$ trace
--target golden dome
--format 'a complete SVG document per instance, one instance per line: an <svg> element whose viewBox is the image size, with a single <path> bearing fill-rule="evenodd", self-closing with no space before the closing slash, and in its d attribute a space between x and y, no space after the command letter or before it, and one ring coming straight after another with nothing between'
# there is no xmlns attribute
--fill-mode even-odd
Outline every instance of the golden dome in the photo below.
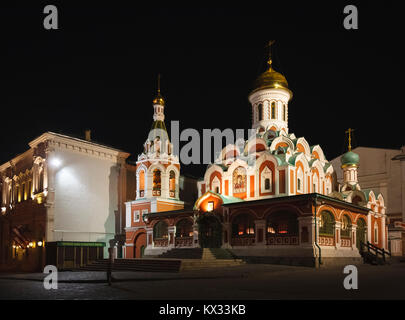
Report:
<svg viewBox="0 0 405 320"><path fill-rule="evenodd" d="M156 104L164 106L165 104L164 98L161 96L160 91L159 89L157 96L154 98L153 102L154 106Z"/></svg>
<svg viewBox="0 0 405 320"><path fill-rule="evenodd" d="M281 88L286 90L289 91L289 92L292 97L292 93L288 87L288 83L285 77L280 73L274 70L271 66L271 60L269 60L268 65L269 63L269 67L268 70L261 74L255 81L252 88L251 93L251 94L260 90L267 89L277 88Z"/></svg>

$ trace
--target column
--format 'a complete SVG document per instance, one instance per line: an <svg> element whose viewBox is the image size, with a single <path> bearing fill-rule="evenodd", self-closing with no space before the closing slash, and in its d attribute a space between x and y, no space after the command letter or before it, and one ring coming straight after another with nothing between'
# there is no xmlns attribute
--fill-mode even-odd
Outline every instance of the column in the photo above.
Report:
<svg viewBox="0 0 405 320"><path fill-rule="evenodd" d="M198 223L196 222L193 225L193 244L192 246L196 248L199 248L200 247L199 240L198 227ZM197 220L193 220L195 221Z"/></svg>
<svg viewBox="0 0 405 320"><path fill-rule="evenodd" d="M308 247L312 246L315 240L314 238L314 234L313 230L314 220L312 216L308 216L304 217L297 217L299 229L298 227L299 233L299 245L304 247Z"/></svg>
<svg viewBox="0 0 405 320"><path fill-rule="evenodd" d="M356 232L357 228L357 225L352 225L351 228L352 247L352 251L353 250L357 249L357 245L356 247L357 241L357 236Z"/></svg>
<svg viewBox="0 0 405 320"><path fill-rule="evenodd" d="M47 209L45 238L47 242L55 241L54 226L54 210L55 188L55 170L54 166L49 165L48 163L50 156L55 149L47 147L46 151L46 158L43 164L44 176L43 187L46 192L46 199L45 206Z"/></svg>
<svg viewBox="0 0 405 320"><path fill-rule="evenodd" d="M341 247L341 222L339 221L335 221L335 247L336 249L340 249Z"/></svg>
<svg viewBox="0 0 405 320"><path fill-rule="evenodd" d="M169 226L168 229L168 247L170 248L174 248L175 246L175 237L176 227L174 226Z"/></svg>
<svg viewBox="0 0 405 320"><path fill-rule="evenodd" d="M262 246L266 245L265 232L266 224L266 220L262 219L264 220L256 220L254 221L255 225L255 246Z"/></svg>
<svg viewBox="0 0 405 320"><path fill-rule="evenodd" d="M382 241L382 245L383 249L387 250L388 248L387 249L386 232L386 218L384 214L380 219L381 219L381 223Z"/></svg>
<svg viewBox="0 0 405 320"><path fill-rule="evenodd" d="M231 248L231 231L232 233L231 223L227 222L222 224L223 228L223 241L222 248Z"/></svg>
<svg viewBox="0 0 405 320"><path fill-rule="evenodd" d="M149 227L146 228L147 238L146 240L147 248L152 248L154 247L153 242L153 228Z"/></svg>

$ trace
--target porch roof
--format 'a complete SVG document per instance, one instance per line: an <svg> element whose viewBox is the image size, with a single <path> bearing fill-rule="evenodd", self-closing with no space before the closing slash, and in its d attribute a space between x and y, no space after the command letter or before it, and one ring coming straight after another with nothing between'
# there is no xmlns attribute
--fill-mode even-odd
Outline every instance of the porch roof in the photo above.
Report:
<svg viewBox="0 0 405 320"><path fill-rule="evenodd" d="M253 205L260 205L278 203L294 201L323 201L326 203L333 204L342 207L349 208L355 211L365 214L369 213L369 208L357 205L344 201L324 195L316 193L309 193L311 194L296 195L277 197L272 198L247 201L230 203L225 203L221 206L232 208L233 207L241 207Z"/></svg>

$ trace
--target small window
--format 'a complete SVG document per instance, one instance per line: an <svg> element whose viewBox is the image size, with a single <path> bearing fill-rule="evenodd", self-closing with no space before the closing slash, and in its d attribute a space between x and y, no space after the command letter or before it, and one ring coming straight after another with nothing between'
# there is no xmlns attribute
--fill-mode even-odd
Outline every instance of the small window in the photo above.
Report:
<svg viewBox="0 0 405 320"><path fill-rule="evenodd" d="M258 115L259 121L263 120L263 106L264 105L260 104L258 106Z"/></svg>
<svg viewBox="0 0 405 320"><path fill-rule="evenodd" d="M274 119L275 119L275 111L276 107L275 102L272 102L271 107L271 118Z"/></svg>
<svg viewBox="0 0 405 320"><path fill-rule="evenodd" d="M374 231L374 243L377 244L378 242L378 229L377 224L375 224Z"/></svg>
<svg viewBox="0 0 405 320"><path fill-rule="evenodd" d="M287 105L283 104L283 121L286 121L286 106Z"/></svg>
<svg viewBox="0 0 405 320"><path fill-rule="evenodd" d="M302 179L298 178L297 184L297 188L300 192L301 190L301 180Z"/></svg>
<svg viewBox="0 0 405 320"><path fill-rule="evenodd" d="M270 190L270 180L271 179L267 178L265 180L265 190Z"/></svg>
<svg viewBox="0 0 405 320"><path fill-rule="evenodd" d="M135 211L134 212L134 222L139 222L140 218L140 212L141 211L137 210Z"/></svg>
<svg viewBox="0 0 405 320"><path fill-rule="evenodd" d="M147 214L148 214L148 209L143 209L142 212L142 221L146 221L145 220L144 216Z"/></svg>
<svg viewBox="0 0 405 320"><path fill-rule="evenodd" d="M207 211L210 212L214 210L214 201L209 201L207 207Z"/></svg>
<svg viewBox="0 0 405 320"><path fill-rule="evenodd" d="M216 187L215 190L216 193L219 193L219 187Z"/></svg>

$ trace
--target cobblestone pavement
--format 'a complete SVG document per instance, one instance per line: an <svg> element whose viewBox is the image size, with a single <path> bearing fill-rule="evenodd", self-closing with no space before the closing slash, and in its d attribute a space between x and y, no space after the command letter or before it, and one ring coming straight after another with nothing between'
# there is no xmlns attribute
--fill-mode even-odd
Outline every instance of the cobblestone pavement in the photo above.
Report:
<svg viewBox="0 0 405 320"><path fill-rule="evenodd" d="M58 283L58 290L45 290L41 281L43 274L30 274L31 280L21 280L29 275L20 275L0 274L0 299L155 299L277 299L405 299L405 263L384 266L362 265L358 267L358 290L344 290L343 281L347 275L343 273L343 267L319 269L285 266L263 265L248 265L223 269L197 271L169 274L165 273L123 272L114 273L115 277L121 281L114 282L111 287L104 283L91 283L91 280L102 280L106 274L102 272L60 272L59 279L70 280L90 280L90 283Z"/></svg>

